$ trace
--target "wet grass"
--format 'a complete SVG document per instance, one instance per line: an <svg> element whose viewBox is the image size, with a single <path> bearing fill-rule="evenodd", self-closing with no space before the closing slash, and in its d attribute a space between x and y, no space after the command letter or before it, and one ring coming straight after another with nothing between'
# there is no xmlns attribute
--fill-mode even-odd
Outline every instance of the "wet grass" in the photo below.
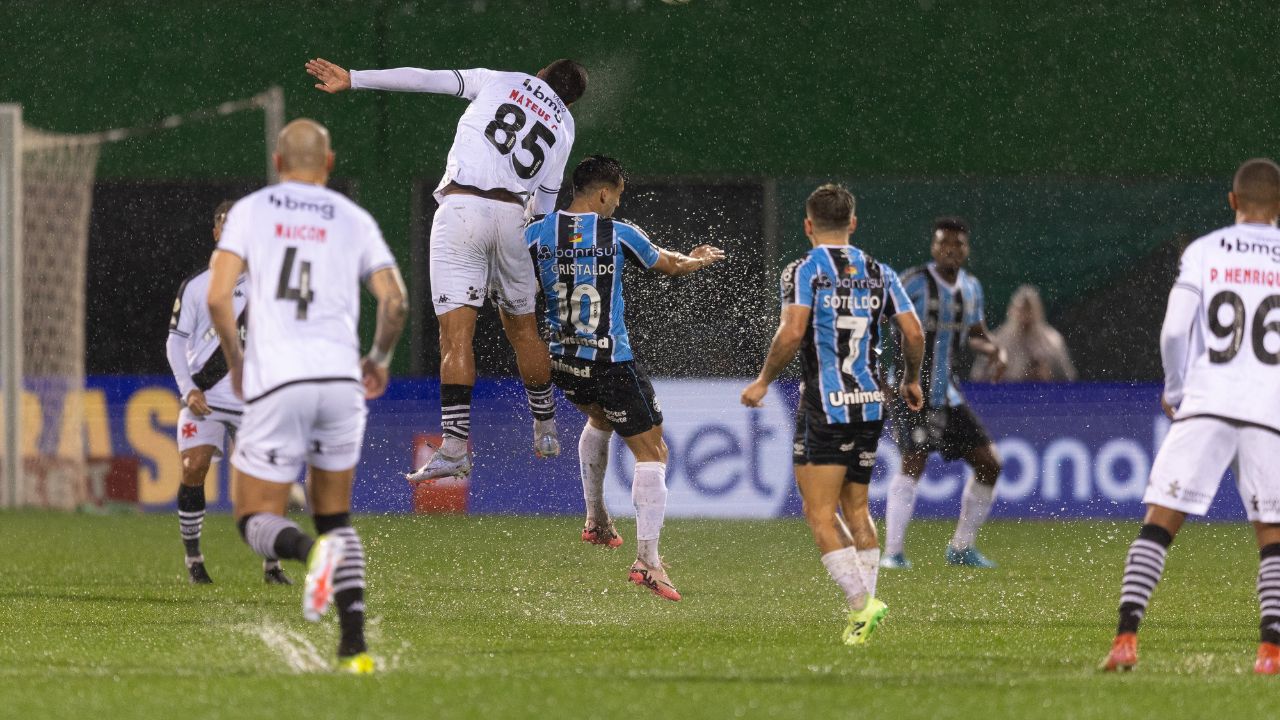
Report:
<svg viewBox="0 0 1280 720"><path fill-rule="evenodd" d="M634 527L619 523L629 544L614 552L581 544L576 518L362 517L358 521L370 558L370 639L382 670L371 678L340 677L327 671L337 636L332 621L312 626L300 618L299 590L262 586L258 561L239 540L227 516L209 517L204 550L215 586L186 586L175 517L165 516L78 516L43 513L0 513L0 717L264 717L620 717L637 714L679 717L1119 717L1262 716L1271 690L1249 673L1256 640L1255 553L1249 529L1241 525L1190 525L1176 543L1143 633L1142 665L1126 677L1095 672L1113 631L1120 564L1137 523L992 523L982 534L982 547L1002 568L984 572L944 567L941 558L950 523L916 522L908 545L916 570L882 573L879 595L891 606L888 621L868 647L841 646L842 604L800 522L672 521L664 532L664 551L685 601L672 605L626 583Z"/></svg>

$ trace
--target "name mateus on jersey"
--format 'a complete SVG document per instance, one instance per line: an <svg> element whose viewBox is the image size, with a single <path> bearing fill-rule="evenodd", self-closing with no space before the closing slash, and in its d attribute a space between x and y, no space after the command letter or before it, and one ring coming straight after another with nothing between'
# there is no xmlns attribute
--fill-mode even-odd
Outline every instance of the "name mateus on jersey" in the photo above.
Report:
<svg viewBox="0 0 1280 720"><path fill-rule="evenodd" d="M522 104L536 113L541 119L550 121L553 116L556 123L562 122L562 114L566 111L556 97L548 91L544 92L543 86L534 86L530 80L526 79L522 83L526 90L531 94L532 98L526 97L514 89L510 95L510 99ZM550 115L534 104L532 100L537 100L547 104L553 110Z"/></svg>

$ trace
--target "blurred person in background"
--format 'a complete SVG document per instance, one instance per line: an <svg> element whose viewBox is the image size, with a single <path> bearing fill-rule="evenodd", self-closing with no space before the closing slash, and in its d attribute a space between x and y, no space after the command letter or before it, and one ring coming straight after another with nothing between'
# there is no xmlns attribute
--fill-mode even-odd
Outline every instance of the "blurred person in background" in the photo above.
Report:
<svg viewBox="0 0 1280 720"><path fill-rule="evenodd" d="M1078 377L1062 335L1046 321L1044 307L1039 291L1035 286L1023 284L1015 290L1007 310L1006 321L992 333L997 345L1007 351L1007 361L1003 376L997 379L994 366L986 355L976 357L971 373L971 380L982 382L1032 382L1073 381Z"/></svg>

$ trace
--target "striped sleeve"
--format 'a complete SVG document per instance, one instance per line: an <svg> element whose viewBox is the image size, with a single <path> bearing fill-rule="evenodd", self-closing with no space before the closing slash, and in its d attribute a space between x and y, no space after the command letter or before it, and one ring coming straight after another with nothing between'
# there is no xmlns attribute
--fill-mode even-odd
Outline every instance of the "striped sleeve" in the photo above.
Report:
<svg viewBox="0 0 1280 720"><path fill-rule="evenodd" d="M914 312L914 306L911 299L896 272L887 265L880 263L886 288L886 296L889 303L887 315L891 317L898 314L908 312Z"/></svg>
<svg viewBox="0 0 1280 720"><path fill-rule="evenodd" d="M918 312L922 312L926 309L928 301L928 282L925 276L927 270L917 266L906 271L901 278L901 283L908 298Z"/></svg>
<svg viewBox="0 0 1280 720"><path fill-rule="evenodd" d="M982 324L985 318L985 308L984 295L981 283L976 277L969 275L967 277L970 288L970 300L967 304L964 321L966 328Z"/></svg>
<svg viewBox="0 0 1280 720"><path fill-rule="evenodd" d="M628 223L620 221L615 221L614 226L616 237L628 254L633 259L646 269L652 268L658 261L661 253L644 232L637 227Z"/></svg>
<svg viewBox="0 0 1280 720"><path fill-rule="evenodd" d="M780 282L780 294L781 302L784 306L791 304L812 306L813 300L813 264L808 262L809 258L805 257L796 260L789 264L782 272Z"/></svg>

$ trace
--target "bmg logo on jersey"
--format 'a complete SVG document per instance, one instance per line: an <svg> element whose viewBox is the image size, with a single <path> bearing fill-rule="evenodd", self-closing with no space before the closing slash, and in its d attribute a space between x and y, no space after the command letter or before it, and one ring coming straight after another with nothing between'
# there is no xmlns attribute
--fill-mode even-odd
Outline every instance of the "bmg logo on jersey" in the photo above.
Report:
<svg viewBox="0 0 1280 720"><path fill-rule="evenodd" d="M296 199L288 195L278 195L272 192L268 197L269 202L276 207L291 211L315 212L327 220L332 220L336 213L335 205L327 202L321 203Z"/></svg>
<svg viewBox="0 0 1280 720"><path fill-rule="evenodd" d="M1221 248L1227 252L1236 252L1267 255L1273 262L1280 263L1280 244L1274 244L1260 241L1256 242L1239 237L1232 239L1222 237L1219 242Z"/></svg>

